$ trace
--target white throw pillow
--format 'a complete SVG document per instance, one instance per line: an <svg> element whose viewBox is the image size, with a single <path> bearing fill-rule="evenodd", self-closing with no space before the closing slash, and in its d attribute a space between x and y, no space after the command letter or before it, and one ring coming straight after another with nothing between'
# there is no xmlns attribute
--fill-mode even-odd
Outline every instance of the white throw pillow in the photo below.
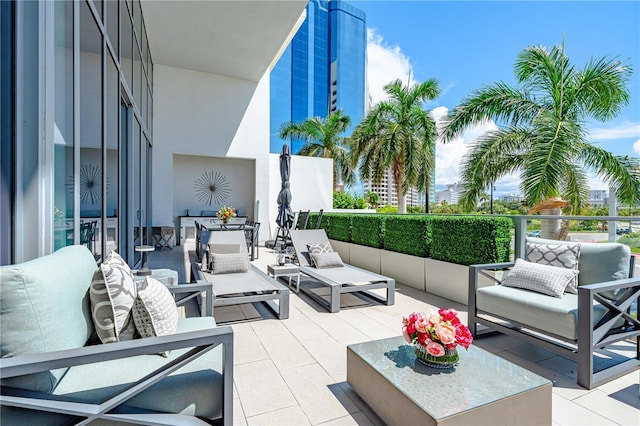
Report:
<svg viewBox="0 0 640 426"><path fill-rule="evenodd" d="M240 273L248 271L248 255L244 253L227 253L223 254L219 253L212 253L211 258L211 273L214 274Z"/></svg>
<svg viewBox="0 0 640 426"><path fill-rule="evenodd" d="M577 270L579 265L580 244L549 244L527 243L525 260L539 264L560 267ZM577 294L578 281L577 276L570 281L565 290L567 293Z"/></svg>
<svg viewBox="0 0 640 426"><path fill-rule="evenodd" d="M307 248L309 256L309 262L312 266L316 266L313 255L320 253L329 253L334 252L329 242L325 243L311 243L307 244Z"/></svg>
<svg viewBox="0 0 640 426"><path fill-rule="evenodd" d="M137 294L135 280L128 265L116 252L112 252L100 266L94 274L90 288L90 297L93 320L96 332L102 343L108 343L134 339L135 327L131 313Z"/></svg>
<svg viewBox="0 0 640 426"><path fill-rule="evenodd" d="M159 281L151 277L146 277L138 290L137 297L134 303L132 312L136 328L141 337L149 337L169 335L176 333L179 314L174 298L167 288ZM166 357L169 351L159 353Z"/></svg>
<svg viewBox="0 0 640 426"><path fill-rule="evenodd" d="M310 255L313 260L316 268L322 269L323 268L344 267L344 264L341 259L337 252L331 252L327 253L314 253Z"/></svg>
<svg viewBox="0 0 640 426"><path fill-rule="evenodd" d="M556 297L561 297L570 281L576 278L578 271L576 270L528 262L521 259L517 259L513 268L504 279L501 284L506 287L512 287L525 289Z"/></svg>

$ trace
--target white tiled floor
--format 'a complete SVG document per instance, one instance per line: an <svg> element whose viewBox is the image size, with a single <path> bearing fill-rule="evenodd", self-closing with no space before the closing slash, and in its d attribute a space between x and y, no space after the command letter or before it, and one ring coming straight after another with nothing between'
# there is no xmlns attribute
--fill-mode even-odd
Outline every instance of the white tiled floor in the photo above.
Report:
<svg viewBox="0 0 640 426"><path fill-rule="evenodd" d="M240 425L296 425L301 424L366 425L383 423L346 383L346 345L353 343L400 335L400 317L408 312L423 310L430 306L454 307L464 312L465 306L398 284L395 306L370 305L352 298L343 302L356 305L333 315L304 295L291 294L289 319L280 321L261 304L215 308L217 322L229 322L234 329L235 353L234 423ZM553 381L553 423L559 425L640 425L639 372L635 372L588 392L575 383L575 363L535 346L507 336L497 335L475 340L475 344ZM183 283L190 275L184 265L191 255L180 246L171 251L151 253L149 266L178 269ZM266 265L274 260L274 254L262 247L259 260L254 262L266 271Z"/></svg>

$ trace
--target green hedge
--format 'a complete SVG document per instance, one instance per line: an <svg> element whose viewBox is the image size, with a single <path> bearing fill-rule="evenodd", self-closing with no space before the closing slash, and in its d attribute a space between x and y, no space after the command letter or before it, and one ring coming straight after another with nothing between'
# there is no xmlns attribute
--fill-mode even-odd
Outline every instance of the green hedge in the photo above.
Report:
<svg viewBox="0 0 640 426"><path fill-rule="evenodd" d="M351 241L356 244L377 248L384 248L384 236L386 215L370 214L354 214L352 218Z"/></svg>
<svg viewBox="0 0 640 426"><path fill-rule="evenodd" d="M432 216L420 215L388 215L385 221L384 240L384 248L388 250L412 255L422 257L428 257L430 252L430 225Z"/></svg>
<svg viewBox="0 0 640 426"><path fill-rule="evenodd" d="M445 216L433 215L431 223L431 240L430 255L433 259L466 265L488 263L504 262L509 260L510 244L510 230L512 226L511 219L504 217L470 216Z"/></svg>
<svg viewBox="0 0 640 426"><path fill-rule="evenodd" d="M511 219L504 217L487 216L441 215L356 214L329 213L323 215L321 226L331 239L353 243L421 257L429 257L439 260L466 265L509 261L510 241L510 231L513 226Z"/></svg>
<svg viewBox="0 0 640 426"><path fill-rule="evenodd" d="M347 242L351 242L351 231L353 214L326 214L328 215L323 215L323 223L325 220L325 216L329 225L328 229L324 228L329 238L332 239Z"/></svg>

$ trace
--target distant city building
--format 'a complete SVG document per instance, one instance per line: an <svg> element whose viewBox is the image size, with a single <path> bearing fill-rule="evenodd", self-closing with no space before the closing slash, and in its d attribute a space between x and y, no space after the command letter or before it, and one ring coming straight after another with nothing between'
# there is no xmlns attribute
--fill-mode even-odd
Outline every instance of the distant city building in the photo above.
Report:
<svg viewBox="0 0 640 426"><path fill-rule="evenodd" d="M379 184L375 184L370 180L364 181L364 191L368 190L379 195L379 205L398 206L398 198L393 176L390 170L387 171ZM406 195L406 206L418 206L424 204L424 194L422 194L415 188L410 188Z"/></svg>
<svg viewBox="0 0 640 426"><path fill-rule="evenodd" d="M341 109L351 118L352 125L344 135L348 137L364 116L365 100L366 20L364 12L343 1L335 0L310 0L306 9L307 17L271 72L270 79L270 153L279 153L285 141L279 137L279 130L282 124L289 121L301 122L310 117L325 117L331 112ZM303 145L303 141L293 141L291 148L292 153L297 153Z"/></svg>
<svg viewBox="0 0 640 426"><path fill-rule="evenodd" d="M446 189L437 192L437 199L438 204L442 204L443 201L449 204L458 204L459 198L459 194L461 190L461 186L458 182L453 184L448 184Z"/></svg>
<svg viewBox="0 0 640 426"><path fill-rule="evenodd" d="M603 206L607 205L608 201L608 190L591 190L589 198L589 205L593 207L594 206Z"/></svg>
<svg viewBox="0 0 640 426"><path fill-rule="evenodd" d="M524 197L518 194L511 194L507 195L502 195L500 198L502 201L511 203L516 202L522 202L524 199Z"/></svg>

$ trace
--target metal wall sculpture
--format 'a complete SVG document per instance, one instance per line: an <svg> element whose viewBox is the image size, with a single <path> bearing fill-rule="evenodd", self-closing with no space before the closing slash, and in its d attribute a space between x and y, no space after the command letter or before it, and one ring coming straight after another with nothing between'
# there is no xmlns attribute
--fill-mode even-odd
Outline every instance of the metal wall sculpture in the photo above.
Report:
<svg viewBox="0 0 640 426"><path fill-rule="evenodd" d="M209 171L205 171L194 183L194 191L197 199L201 202L208 205L220 205L224 203L232 192L229 182L225 176L219 172Z"/></svg>

